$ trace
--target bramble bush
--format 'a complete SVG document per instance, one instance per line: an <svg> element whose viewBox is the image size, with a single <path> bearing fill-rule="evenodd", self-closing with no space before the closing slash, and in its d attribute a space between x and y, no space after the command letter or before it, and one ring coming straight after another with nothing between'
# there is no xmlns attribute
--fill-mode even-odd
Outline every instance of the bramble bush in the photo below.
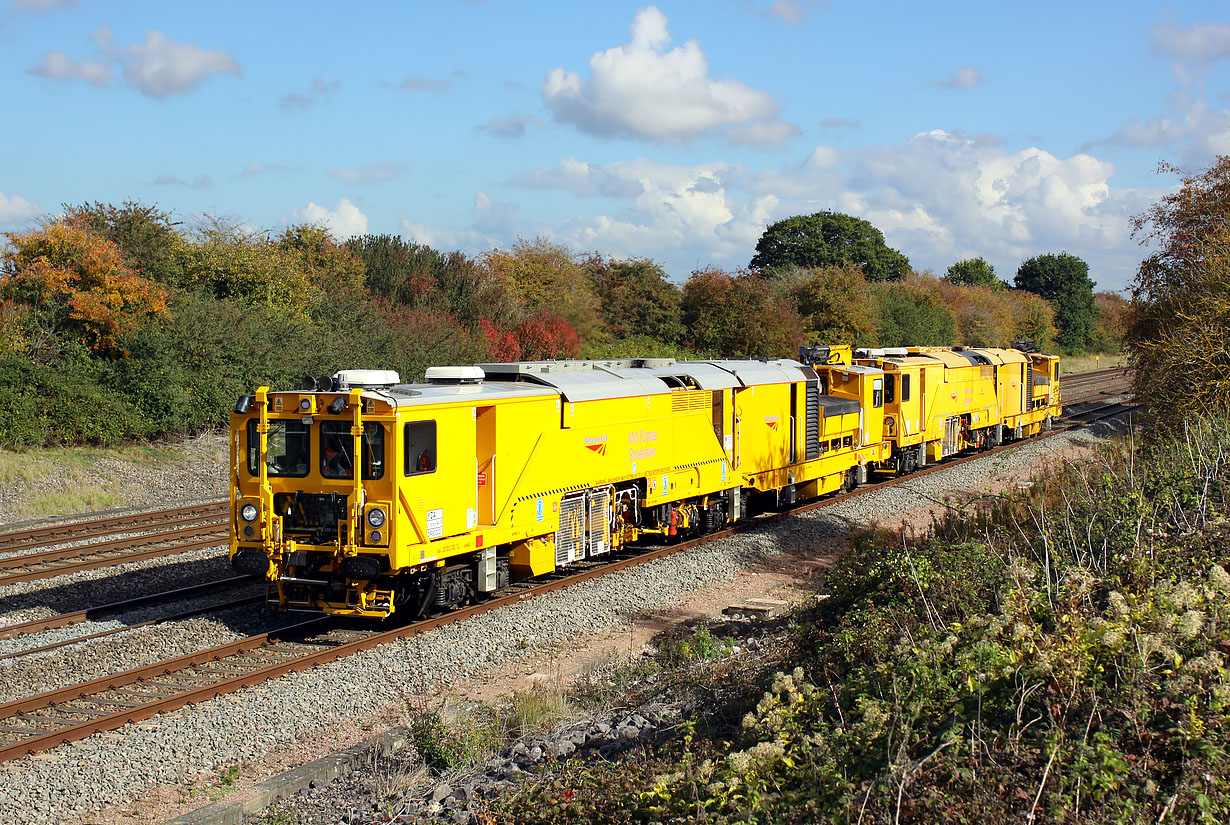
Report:
<svg viewBox="0 0 1230 825"><path fill-rule="evenodd" d="M523 793L500 810L525 822L581 821L613 811L616 822L1055 823L1221 823L1230 818L1230 689L1226 669L1230 623L1230 420L1193 422L1179 437L1107 447L1090 460L1055 469L1026 491L953 506L922 538L888 530L864 531L825 584L832 597L797 616L794 640L785 662L761 676L762 692L733 732L697 738L703 717L683 726L675 740L622 766L567 766L556 783L536 786L537 806ZM705 713L727 717L736 705L710 706Z"/></svg>

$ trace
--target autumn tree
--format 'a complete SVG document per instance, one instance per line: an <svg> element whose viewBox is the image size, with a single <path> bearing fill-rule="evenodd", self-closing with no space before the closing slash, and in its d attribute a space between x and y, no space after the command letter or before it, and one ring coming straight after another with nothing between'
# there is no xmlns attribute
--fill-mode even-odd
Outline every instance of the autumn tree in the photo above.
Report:
<svg viewBox="0 0 1230 825"><path fill-rule="evenodd" d="M603 320L609 333L617 339L642 337L666 344L673 344L682 338L684 330L680 315L680 289L672 283L660 265L650 260L636 258L619 260L595 254L584 261L583 266L588 273L593 290L598 299Z"/></svg>
<svg viewBox="0 0 1230 825"><path fill-rule="evenodd" d="M851 264L858 265L869 280L901 280L911 271L909 261L902 253L887 246L882 232L865 220L838 212L822 211L809 215L795 216L769 224L755 246L756 252L749 265L753 269L768 274L790 268L810 268L832 265L840 266Z"/></svg>
<svg viewBox="0 0 1230 825"><path fill-rule="evenodd" d="M179 224L170 212L134 201L126 201L119 206L97 202L74 205L65 204L62 219L68 226L90 231L115 244L121 251L125 266L150 280L173 286L182 286L183 270L179 255L183 240L177 228Z"/></svg>
<svg viewBox="0 0 1230 825"><path fill-rule="evenodd" d="M123 351L122 339L146 317L166 313L167 293L161 286L140 276L126 265L120 247L89 230L55 219L37 230L24 233L5 233L11 247L3 252L0 286L0 297L26 306L34 313L48 320L53 329L77 335L86 346L99 353L118 353Z"/></svg>
<svg viewBox="0 0 1230 825"><path fill-rule="evenodd" d="M362 263L347 246L338 242L327 228L312 224L300 224L286 227L275 240L279 250L294 256L319 296L329 298L328 304L332 304L340 293L362 289L364 282L364 268Z"/></svg>
<svg viewBox="0 0 1230 825"><path fill-rule="evenodd" d="M1013 333L1010 340L1032 340L1037 351L1050 352L1058 335L1055 325L1055 311L1053 306L1045 299L1031 293L1013 290L1006 293L1012 297L1014 321Z"/></svg>
<svg viewBox="0 0 1230 825"><path fill-rule="evenodd" d="M791 299L775 292L768 282L752 273L730 274L714 267L694 272L683 287L681 305L683 321L688 330L688 342L696 350L722 356L766 356L791 357L804 339L803 323Z"/></svg>
<svg viewBox="0 0 1230 825"><path fill-rule="evenodd" d="M1183 175L1176 167L1165 165L1163 171L1180 174L1182 186L1133 219L1134 236L1156 249L1141 264L1132 286L1132 302L1128 318L1125 343L1132 357L1136 395L1148 404L1156 419L1165 426L1178 427L1187 416L1230 409L1230 251L1230 157L1220 155L1210 168L1200 173Z"/></svg>
<svg viewBox="0 0 1230 825"><path fill-rule="evenodd" d="M853 264L846 264L794 270L778 276L784 293L793 301L804 321L807 342L813 344L874 344L877 332L877 316L875 303L862 270Z"/></svg>
<svg viewBox="0 0 1230 825"><path fill-rule="evenodd" d="M1087 348L1096 317L1093 295L1094 282L1088 277L1088 264L1077 256L1063 253L1039 255L1022 263L1014 279L1015 288L1036 294L1051 302L1055 308L1055 322L1059 330L1057 343L1069 352L1079 352Z"/></svg>
<svg viewBox="0 0 1230 825"><path fill-rule="evenodd" d="M523 319L535 319L546 313L556 315L565 320L583 343L601 333L603 326L599 300L594 291L589 277L574 254L565 246L554 243L545 238L538 238L533 241L519 239L510 250L492 249L483 258L483 263L491 277L512 287L520 304L520 314Z"/></svg>
<svg viewBox="0 0 1230 825"><path fill-rule="evenodd" d="M307 319L323 297L322 287L296 252L235 221L208 215L190 233L180 254L185 288L203 292L220 300L233 301L268 310L279 317Z"/></svg>
<svg viewBox="0 0 1230 825"><path fill-rule="evenodd" d="M576 332L566 320L558 315L544 310L522 322L515 331L523 357L530 360L574 358L579 354L582 342Z"/></svg>
<svg viewBox="0 0 1230 825"><path fill-rule="evenodd" d="M1091 334L1090 350L1099 353L1116 353L1121 351L1126 330L1127 319L1130 303L1125 297L1113 292L1101 291L1094 294L1095 306L1098 315Z"/></svg>
<svg viewBox="0 0 1230 825"><path fill-rule="evenodd" d="M980 256L956 262L948 267L944 280L954 284L970 286L979 286L993 288L999 288L1001 284L992 265Z"/></svg>

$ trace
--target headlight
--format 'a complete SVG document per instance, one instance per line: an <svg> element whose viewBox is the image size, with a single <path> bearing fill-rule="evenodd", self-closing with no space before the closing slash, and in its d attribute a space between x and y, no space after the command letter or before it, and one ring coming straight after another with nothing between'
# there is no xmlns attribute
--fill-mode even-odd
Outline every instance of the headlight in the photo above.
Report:
<svg viewBox="0 0 1230 825"><path fill-rule="evenodd" d="M243 521L251 523L256 521L259 515L259 511L256 505L251 503L246 503L241 507L240 516Z"/></svg>
<svg viewBox="0 0 1230 825"><path fill-rule="evenodd" d="M373 528L379 528L385 523L386 515L384 511L378 507L372 507L367 514L367 520L369 525Z"/></svg>
<svg viewBox="0 0 1230 825"><path fill-rule="evenodd" d="M382 535L379 530L375 530L370 533L369 537L371 542L375 544L379 544L382 539Z"/></svg>
<svg viewBox="0 0 1230 825"><path fill-rule="evenodd" d="M306 412L310 412L312 408L312 402L310 398L302 398L299 405L301 411Z"/></svg>

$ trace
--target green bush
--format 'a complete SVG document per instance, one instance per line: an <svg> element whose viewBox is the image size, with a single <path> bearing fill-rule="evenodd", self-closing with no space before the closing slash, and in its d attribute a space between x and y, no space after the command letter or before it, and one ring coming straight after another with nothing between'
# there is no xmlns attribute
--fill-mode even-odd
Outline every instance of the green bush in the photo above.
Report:
<svg viewBox="0 0 1230 825"><path fill-rule="evenodd" d="M922 540L887 531L862 533L824 586L833 596L795 617L796 631L785 661L762 675L763 689L734 732L714 725L715 737L695 742L693 732L711 718L728 718L740 704L704 704L673 742L618 767L571 767L535 801L522 793L500 811L524 823L578 821L611 814L616 822L858 822L1221 823L1230 815L1230 695L1223 641L1230 629L1230 558L1224 538L1230 512L1230 419L1193 423L1180 438L1120 445L1056 470L1024 493L995 497L972 509L953 507Z"/></svg>

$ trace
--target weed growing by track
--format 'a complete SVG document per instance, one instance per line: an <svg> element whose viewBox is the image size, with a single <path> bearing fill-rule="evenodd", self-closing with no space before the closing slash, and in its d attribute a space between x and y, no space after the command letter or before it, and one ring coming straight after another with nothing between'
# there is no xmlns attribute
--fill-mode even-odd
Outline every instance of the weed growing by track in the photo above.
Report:
<svg viewBox="0 0 1230 825"><path fill-rule="evenodd" d="M619 763L569 762L501 804L496 817L525 822L850 822L1218 823L1230 820L1230 689L1225 665L1230 646L1230 421L1192 424L1181 436L1152 443L1124 442L1078 464L1057 468L1026 491L990 499L974 511L952 509L924 538L886 531L862 533L824 586L833 597L793 616L792 641L780 661L748 674L733 674L728 659L711 664L710 700L688 703L697 709L672 741Z"/></svg>

